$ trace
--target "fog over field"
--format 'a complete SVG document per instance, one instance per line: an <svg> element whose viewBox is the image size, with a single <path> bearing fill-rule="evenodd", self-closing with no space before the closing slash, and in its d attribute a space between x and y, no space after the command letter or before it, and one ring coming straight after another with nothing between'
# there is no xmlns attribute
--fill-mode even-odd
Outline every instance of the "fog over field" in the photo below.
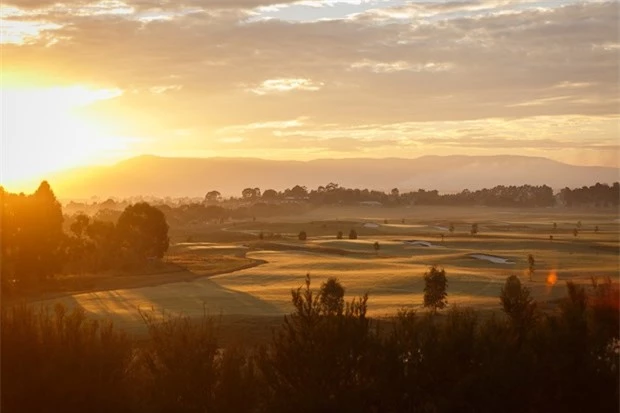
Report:
<svg viewBox="0 0 620 413"><path fill-rule="evenodd" d="M500 309L499 294L508 275L521 276L534 297L542 306L564 297L566 280L588 285L591 276L601 277L610 276L618 282L620 276L617 257L619 226L612 215L586 215L586 228L577 240L571 232L575 215L563 215L551 210L524 211L474 208L445 208L437 210L427 207L386 209L380 208L340 208L326 207L310 211L305 215L221 225L228 232L236 232L250 239L277 229L284 238L261 242L173 242L167 257L194 257L197 264L192 268L178 271L200 272L200 260L224 256L243 256L258 263L255 267L203 278L187 278L181 282L175 282L173 273L167 283L155 278L147 287L80 293L60 299L69 306L79 306L95 317L111 317L121 327L142 335L146 328L138 311L175 314L180 312L197 318L203 315L257 317L285 315L291 311L290 291L303 285L306 274L310 274L314 285L318 286L330 277L336 277L346 287L347 297L354 298L367 292L370 296L369 314L374 317L394 316L401 309L423 310L423 275L430 265L439 265L446 270L448 278L448 299L450 304L495 311ZM527 254L536 256L536 272L531 281L527 281ZM336 231L348 232L353 227L361 234L357 240L336 239ZM473 236L469 233L471 222L479 222L479 233ZM197 238L201 232L216 230L196 227L190 232ZM297 241L297 233L302 230L308 233L307 241ZM447 227L449 222L458 222L452 234ZM374 241L380 243L379 251L373 249ZM556 221L560 224L554 232L551 224ZM547 236L555 233L553 243ZM341 222L332 217L339 213ZM402 225L400 216L408 222Z"/></svg>
<svg viewBox="0 0 620 413"><path fill-rule="evenodd" d="M143 156L124 161L110 167L86 168L57 174L53 177L59 197L63 198L120 197L141 195L162 197L189 196L203 197L208 190L215 189L227 196L233 195L238 196L245 187L273 188L279 190L297 185L313 188L333 182L347 187L389 190L395 187L403 191L422 189L455 192L465 189L475 190L500 185L548 185L555 189L567 187L579 187L597 182L610 184L619 178L620 168L570 165L544 158L521 156L426 156L413 159L321 159L310 161L281 161L245 158L170 158L150 156Z"/></svg>

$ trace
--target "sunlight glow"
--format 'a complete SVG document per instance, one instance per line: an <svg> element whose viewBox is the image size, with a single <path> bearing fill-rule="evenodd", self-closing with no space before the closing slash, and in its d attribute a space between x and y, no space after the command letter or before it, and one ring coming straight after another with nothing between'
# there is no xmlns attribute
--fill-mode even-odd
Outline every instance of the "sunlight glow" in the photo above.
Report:
<svg viewBox="0 0 620 413"><path fill-rule="evenodd" d="M128 142L126 138L106 136L97 121L77 114L76 110L101 100L112 99L121 95L122 91L115 89L91 89L81 86L37 88L8 88L2 90L2 165L0 181L3 185L16 185L26 180L42 178L45 174L62 169L101 161L115 151L122 150Z"/></svg>

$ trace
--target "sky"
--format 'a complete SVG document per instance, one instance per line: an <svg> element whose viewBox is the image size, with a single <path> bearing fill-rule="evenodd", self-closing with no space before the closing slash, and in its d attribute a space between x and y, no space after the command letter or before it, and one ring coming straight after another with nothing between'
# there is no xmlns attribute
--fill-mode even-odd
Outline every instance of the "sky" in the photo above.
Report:
<svg viewBox="0 0 620 413"><path fill-rule="evenodd" d="M619 7L616 1L457 0L453 1L340 0L125 0L64 0L3 0L0 6L1 80L1 180L4 185L44 176L52 171L83 165L110 163L140 154L201 157L246 157L305 160L323 158L398 157L413 158L425 155L481 155L510 154L542 156L573 164L619 166Z"/></svg>

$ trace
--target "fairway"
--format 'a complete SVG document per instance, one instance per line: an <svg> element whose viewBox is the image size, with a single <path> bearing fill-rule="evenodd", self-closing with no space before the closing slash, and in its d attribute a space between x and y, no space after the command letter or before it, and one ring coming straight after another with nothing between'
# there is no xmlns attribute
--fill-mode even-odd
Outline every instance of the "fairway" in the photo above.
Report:
<svg viewBox="0 0 620 413"><path fill-rule="evenodd" d="M59 300L70 306L79 305L92 315L111 317L119 327L138 333L144 329L139 310L194 315L277 316L291 312L290 291L303 285L305 275L310 273L315 289L329 277L337 277L345 287L347 299L369 293L369 314L374 317L390 316L403 308L422 310L423 294L423 274L431 264L445 268L448 280L448 303L490 310L499 309L499 293L507 277L517 274L539 302L551 302L565 296L565 282L590 283L590 276L608 276L618 282L618 221L614 214L596 214L568 215L546 210L519 212L486 209L483 215L478 207L471 210L451 208L436 212L432 221L430 207L410 210L356 208L341 210L337 220L333 210L313 211L294 220L286 217L265 222L245 222L213 228L192 229L194 235L201 231L238 232L251 237L247 242L177 242L170 249L167 259L182 266L181 271L200 275L201 266L223 257L243 257L258 264L249 268L208 277L188 277L182 282L158 282L146 287L89 292L65 296ZM529 253L535 257L535 273L530 281L527 273ZM256 234L263 233L279 233L278 239L258 240ZM359 239L349 240L346 236L352 228L359 234ZM302 230L308 233L307 241L297 241L297 234ZM470 234L471 223L479 223L479 234ZM582 223L578 236L572 233L579 219ZM344 232L344 239L336 239L336 231ZM454 232L447 231L451 223L455 226ZM380 245L378 252L373 248L375 241ZM406 216L397 222L395 216Z"/></svg>

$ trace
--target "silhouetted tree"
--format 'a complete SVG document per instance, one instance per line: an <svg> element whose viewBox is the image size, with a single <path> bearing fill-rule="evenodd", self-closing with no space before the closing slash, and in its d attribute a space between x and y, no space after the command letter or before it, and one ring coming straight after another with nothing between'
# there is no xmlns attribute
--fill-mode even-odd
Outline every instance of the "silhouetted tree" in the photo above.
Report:
<svg viewBox="0 0 620 413"><path fill-rule="evenodd" d="M476 235L478 232L478 225L479 224L475 223L473 225L472 223L471 229L470 231L472 235Z"/></svg>
<svg viewBox="0 0 620 413"><path fill-rule="evenodd" d="M271 189L268 189L264 191L262 195L262 198L266 200L272 200L277 199L278 195L278 194L275 190Z"/></svg>
<svg viewBox="0 0 620 413"><path fill-rule="evenodd" d="M322 313L328 315L339 315L343 313L344 307L344 298L345 290L341 283L335 277L331 277L320 286L319 298Z"/></svg>
<svg viewBox="0 0 620 413"><path fill-rule="evenodd" d="M220 192L216 190L212 190L206 194L205 199L206 202L216 202L220 200L221 198L221 194Z"/></svg>
<svg viewBox="0 0 620 413"><path fill-rule="evenodd" d="M307 235L305 231L300 231L300 233L298 235L298 239L301 241L305 241L307 239Z"/></svg>
<svg viewBox="0 0 620 413"><path fill-rule="evenodd" d="M258 188L246 188L242 190L242 195L243 199L256 199L261 197L261 193L260 188L256 187Z"/></svg>
<svg viewBox="0 0 620 413"><path fill-rule="evenodd" d="M449 231L450 233L454 233L455 229L455 227L453 223L450 223L449 227Z"/></svg>
<svg viewBox="0 0 620 413"><path fill-rule="evenodd" d="M518 276L512 275L507 279L505 284L500 293L500 300L503 310L508 316L518 335L520 341L525 333L531 326L534 320L536 307L535 301L531 298L529 289L522 286Z"/></svg>
<svg viewBox="0 0 620 413"><path fill-rule="evenodd" d="M79 214L74 218L74 222L70 224L70 229L73 234L78 238L82 238L86 231L90 223L90 219L87 215L83 214Z"/></svg>
<svg viewBox="0 0 620 413"><path fill-rule="evenodd" d="M575 229L574 227L573 232L574 237L577 237L579 233L579 231L576 227Z"/></svg>
<svg viewBox="0 0 620 413"><path fill-rule="evenodd" d="M380 249L380 245L378 241L375 241L373 245L373 247L376 253L378 254L378 253Z"/></svg>
<svg viewBox="0 0 620 413"><path fill-rule="evenodd" d="M0 206L2 215L0 224L1 238L0 272L2 280L2 286L8 288L3 293L14 287L18 289L20 284L33 286L57 274L62 268L65 250L65 235L62 228L63 218L61 207L48 183L44 180L32 195L12 194L1 189L0 194L2 198Z"/></svg>
<svg viewBox="0 0 620 413"><path fill-rule="evenodd" d="M337 234L337 239L342 239L343 237L343 233L342 231L338 231Z"/></svg>
<svg viewBox="0 0 620 413"><path fill-rule="evenodd" d="M151 257L162 258L169 246L168 227L164 214L158 209L144 202L141 202L127 207L120 216L116 227L121 244L124 248L132 253L139 259L145 259Z"/></svg>
<svg viewBox="0 0 620 413"><path fill-rule="evenodd" d="M443 309L447 304L447 280L445 271L442 267L440 270L437 266L433 265L429 269L424 275L424 280L425 284L424 291L424 307L431 308L433 313L436 313L438 309Z"/></svg>
<svg viewBox="0 0 620 413"><path fill-rule="evenodd" d="M353 229L351 229L349 233L348 239L354 240L358 238L357 232Z"/></svg>

